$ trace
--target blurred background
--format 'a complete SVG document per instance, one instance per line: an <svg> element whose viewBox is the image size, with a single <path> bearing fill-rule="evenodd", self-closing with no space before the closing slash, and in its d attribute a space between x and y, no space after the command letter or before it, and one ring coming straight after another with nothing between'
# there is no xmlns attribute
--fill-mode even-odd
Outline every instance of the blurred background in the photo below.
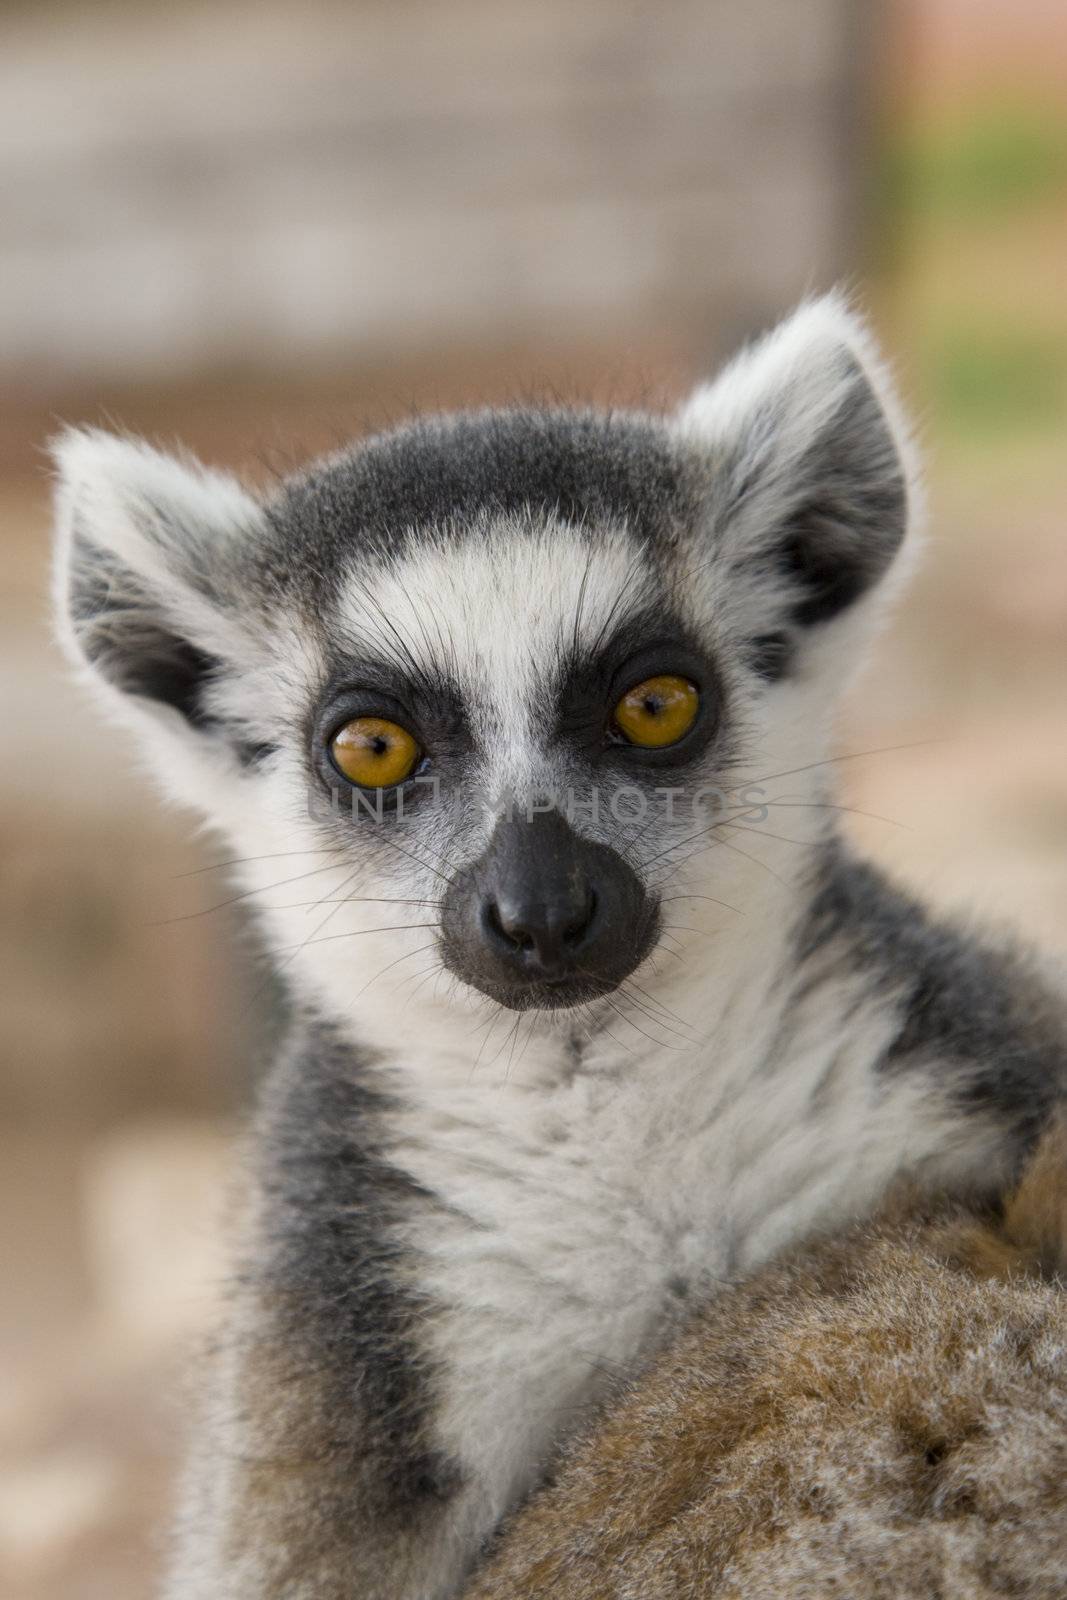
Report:
<svg viewBox="0 0 1067 1600"><path fill-rule="evenodd" d="M68 689L47 624L48 480L40 448L59 420L116 422L257 478L412 409L530 395L666 404L805 293L845 279L869 307L919 423L930 469L931 538L925 569L865 681L844 729L848 799L889 822L863 822L862 844L940 903L1007 920L1061 953L1067 946L1067 10L1058 0L683 0L659 7L628 0L257 0L98 0L94 5L0 0L0 1435L0 1592L10 1600L140 1600L152 1593L185 1399L181 1373L217 1292L220 1195L232 1131L261 1050L261 1008L221 875L180 816L165 813L122 742Z"/></svg>

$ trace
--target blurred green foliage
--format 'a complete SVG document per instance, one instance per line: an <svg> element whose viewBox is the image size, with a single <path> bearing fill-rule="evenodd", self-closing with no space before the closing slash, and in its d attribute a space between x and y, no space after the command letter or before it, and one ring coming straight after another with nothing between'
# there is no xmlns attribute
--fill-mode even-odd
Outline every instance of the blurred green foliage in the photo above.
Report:
<svg viewBox="0 0 1067 1600"><path fill-rule="evenodd" d="M882 237L894 269L904 274L926 309L920 321L918 357L933 421L965 445L1014 447L1021 439L1067 425L1067 284L1061 297L1049 273L1048 252L1067 242L1067 111L1042 101L1032 106L985 99L937 119L917 120L889 136L884 174Z"/></svg>
<svg viewBox="0 0 1067 1600"><path fill-rule="evenodd" d="M930 399L938 418L959 434L1009 439L1009 435L1058 427L1067 421L1067 339L1061 333L963 322L936 329L923 356Z"/></svg>
<svg viewBox="0 0 1067 1600"><path fill-rule="evenodd" d="M932 212L981 219L1046 200L1067 189L1067 116L1044 106L1031 108L1002 103L977 107L972 112L945 125L915 132L891 150L887 174L890 204L895 211Z"/></svg>

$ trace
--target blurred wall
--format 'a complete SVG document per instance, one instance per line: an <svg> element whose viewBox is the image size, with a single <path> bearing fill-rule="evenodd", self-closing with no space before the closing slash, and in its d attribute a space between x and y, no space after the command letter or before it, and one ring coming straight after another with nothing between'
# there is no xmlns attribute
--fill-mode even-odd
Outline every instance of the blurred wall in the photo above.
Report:
<svg viewBox="0 0 1067 1600"><path fill-rule="evenodd" d="M854 265L854 214L864 141L857 49L880 9L839 0L749 0L745 5L679 0L662 7L622 0L386 0L290 5L219 0L215 4L40 6L7 14L0 66L0 197L5 229L0 261L0 349L34 385L45 376L159 376L227 364L273 364L462 341L671 327L710 341L762 322L790 298Z"/></svg>

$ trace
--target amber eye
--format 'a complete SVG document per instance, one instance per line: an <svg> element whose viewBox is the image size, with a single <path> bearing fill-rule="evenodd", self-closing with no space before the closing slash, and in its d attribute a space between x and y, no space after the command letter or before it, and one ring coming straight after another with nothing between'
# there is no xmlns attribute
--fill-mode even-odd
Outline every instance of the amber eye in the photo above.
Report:
<svg viewBox="0 0 1067 1600"><path fill-rule="evenodd" d="M334 766L353 784L366 788L389 788L401 783L413 773L420 759L421 752L417 742L409 732L397 723L375 716L361 716L347 723L334 736L329 747Z"/></svg>
<svg viewBox="0 0 1067 1600"><path fill-rule="evenodd" d="M687 679L671 673L648 678L636 685L621 698L614 709L614 725L630 744L645 748L663 748L679 742L694 725L700 706L700 696L697 687Z"/></svg>

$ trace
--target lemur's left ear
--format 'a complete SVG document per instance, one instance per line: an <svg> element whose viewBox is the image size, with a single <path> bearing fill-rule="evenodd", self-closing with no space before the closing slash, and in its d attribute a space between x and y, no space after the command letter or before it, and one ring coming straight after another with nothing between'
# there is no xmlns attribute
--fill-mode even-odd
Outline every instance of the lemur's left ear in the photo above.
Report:
<svg viewBox="0 0 1067 1600"><path fill-rule="evenodd" d="M747 569L758 581L766 611L758 625L804 628L830 621L860 597L886 571L905 535L915 485L906 425L867 328L838 295L805 304L774 331L735 359L715 382L696 391L676 419L679 433L707 453L710 511L717 550L733 569Z"/></svg>
<svg viewBox="0 0 1067 1600"><path fill-rule="evenodd" d="M153 717L175 732L203 729L209 721L208 694L220 667L240 661L251 645L241 620L239 552L263 517L258 503L231 477L161 453L144 443L91 429L64 432L51 446L58 471L56 498L56 598L59 629L68 652L115 705Z"/></svg>

